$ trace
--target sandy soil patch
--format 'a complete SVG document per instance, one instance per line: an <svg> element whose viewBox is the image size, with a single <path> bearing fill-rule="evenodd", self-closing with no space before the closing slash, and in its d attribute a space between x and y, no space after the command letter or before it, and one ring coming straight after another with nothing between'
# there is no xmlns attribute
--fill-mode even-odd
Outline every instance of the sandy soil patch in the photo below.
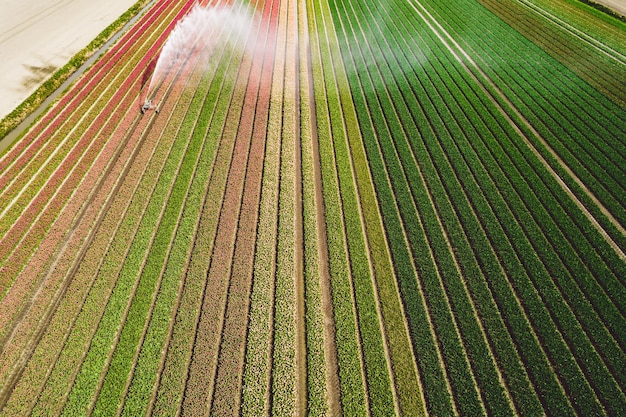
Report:
<svg viewBox="0 0 626 417"><path fill-rule="evenodd" d="M610 8L623 16L626 16L626 0L592 0L597 3L601 4Z"/></svg>
<svg viewBox="0 0 626 417"><path fill-rule="evenodd" d="M133 5L138 0L108 0L103 2L90 0L0 0L0 119L8 114L33 92L56 70L68 62L70 58L87 45L103 30Z"/></svg>

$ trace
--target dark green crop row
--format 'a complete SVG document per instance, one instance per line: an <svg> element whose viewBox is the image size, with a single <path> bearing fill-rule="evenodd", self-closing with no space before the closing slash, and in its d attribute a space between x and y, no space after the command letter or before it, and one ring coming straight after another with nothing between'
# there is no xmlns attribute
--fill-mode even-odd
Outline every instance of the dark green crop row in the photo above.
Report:
<svg viewBox="0 0 626 417"><path fill-rule="evenodd" d="M448 154L454 154L456 145L450 142L450 135L438 120L436 108L445 108L442 103L436 107L430 107L430 97L437 97L435 90L429 95L417 90L421 80L429 80L425 74L418 79L412 74L413 70L407 57L402 52L416 49L396 44L394 39L391 49L397 53L388 56L387 63L397 59L400 71L395 72L402 94L398 98L407 102L415 121L405 118L403 125L410 133L412 148L420 162L420 168L430 179L431 192L437 201L437 209L448 234L471 294L476 309L482 321L496 357L506 382L510 385L509 391L517 407L525 414L541 413L541 407L528 385L528 379L517 355L492 297L489 293L488 281L478 268L482 267L489 275L501 270L495 260L489 256L494 252L484 234L478 233L480 226L472 213L473 209L463 197L463 190L452 184L447 186L451 191L445 192L434 171L427 150L420 146L417 138L423 135L415 129L419 128L425 136L434 136L436 132L429 130L438 126L437 137L446 140ZM500 401L499 407L509 407L503 401L502 395L493 387L489 387L493 398L489 397L489 389L485 392L488 409L493 412L498 409L488 401ZM491 365L486 359L478 356L479 351L471 357L479 365L476 372L486 372ZM423 201L423 210L435 217L429 201ZM459 223L459 216L463 223L472 223L465 233ZM430 118L420 109L420 105L429 110ZM407 174L419 167L408 165ZM414 95L425 97L418 104ZM414 192L415 199L420 201L420 192ZM468 350L477 348L472 343L468 343ZM447 173L446 178L454 177L455 173ZM405 32L406 28L400 27L397 32ZM458 288L457 293L461 294L466 290ZM452 130L454 122L446 123ZM486 378L484 384L494 383ZM500 412L506 413L506 408L499 408ZM456 209L449 203L454 203ZM454 134L459 135L458 130Z"/></svg>
<svg viewBox="0 0 626 417"><path fill-rule="evenodd" d="M542 294L552 294L552 306L551 311L557 311L558 320L562 321L560 327L565 334L582 331L580 325L567 307L562 306L564 297L571 306L573 297L577 302L578 316L590 316L591 324L584 330L601 332L601 337L596 338L596 343L603 343L607 334L593 309L581 295L578 288L560 260L558 256L548 256L542 258L548 273L555 277L560 277L557 282L562 293L557 290L550 281L541 281L536 287L541 289ZM535 251L541 254L541 249L550 248L550 244L542 235L542 230L559 236L559 231L550 223L551 219L542 208L540 201L527 202L526 207L520 205L514 198L510 204L517 215L520 223L529 237ZM587 338L582 334L570 337L569 341L574 344L573 350L578 353L587 350L583 356L587 358L584 363L589 366L587 374L590 380L600 381L595 386L601 386L606 380L604 392L611 393L608 398L614 397L615 388L610 386L615 382L607 372ZM519 184L516 188L525 200L534 194L529 189L526 193L524 184ZM606 357L614 358L617 353L619 358L619 348L612 347L612 352ZM532 212L534 219L528 216L528 211L527 207L536 207ZM568 244L556 243L561 250L568 248ZM484 185L481 190L487 194L491 194ZM506 184L506 179L502 178L497 184ZM578 260L576 254L569 255L571 259ZM535 228L535 220L541 229ZM604 375L600 380L596 375ZM473 155L466 159L472 160ZM547 195L541 200L546 201ZM612 341L610 335L608 340ZM465 178L465 174L460 176Z"/></svg>
<svg viewBox="0 0 626 417"><path fill-rule="evenodd" d="M552 288L552 298L548 299L550 308L541 307L542 303L539 300L532 302L533 314L539 314L543 315L548 314L548 318L554 316L557 321L560 325L561 331L566 328L566 337L570 344L575 344L576 348L587 349L589 357L596 359L589 361L593 363L583 365L584 371L587 376L596 372L607 377L605 383L599 378L591 376L591 379L597 383L596 389L607 394L605 398L609 398L608 393L615 392L615 382L602 361L597 355L592 344L591 345L588 337L584 336L584 332L598 333L593 338L595 344L602 344L601 337L603 335L607 335L606 330L603 329L602 322L598 321L598 317L589 304L590 303L581 296L579 288L572 282L570 274L568 270L563 270L564 266L559 261L558 256L555 261L551 261L549 256L542 256L543 260L537 263L538 259L532 253L536 251L541 252L542 246L540 245L548 245L541 233L538 229L534 230L532 228L536 221L541 222L538 224L545 226L550 234L558 236L561 235L557 227L551 217L541 210L535 217L539 220L530 219L531 223L530 229L525 227L523 232L527 237L523 238L527 241L530 242L528 239L533 235L532 243L525 245L515 245L515 248L519 246L518 253L526 254L522 257L524 264L518 264L518 270L520 266L524 269L532 268L530 269L536 268L541 271L545 271L535 276L531 274L534 279L533 281L524 281L527 289L533 288L531 284L534 282L536 288L541 288L548 283L548 288ZM476 156L468 156L463 159L459 160L459 156L452 150L456 147L455 143L448 140L445 145L445 149L448 150L449 157L436 156L430 156L436 158L437 169L441 172L440 176L444 181L445 187L451 191L448 191L449 197L443 196L432 190L435 201L440 195L440 207L444 206L448 198L451 200L456 200L458 195L462 194L464 188L454 190L455 182L449 179L453 177L464 178L468 178L468 173L459 173L469 162L473 162L475 167L481 167L484 171L483 163L481 163L476 160ZM451 125L453 130L452 130L449 137L454 137L457 141L467 134L461 131L457 127L455 131L453 126L464 126L468 125L467 121L464 122L464 118L463 111L458 109L453 110L454 114L447 114L447 121L439 125L437 124L436 116L434 122L429 122L434 124L435 130L441 139L449 136L442 135L442 132L445 132L444 126L449 129ZM382 85L386 89L391 96L391 102L385 103L380 107L386 110L392 107L391 103L398 105L397 104L401 98L398 92L394 93L393 91L393 87L389 87L394 83L389 78L365 87L358 87L359 79L354 77L351 81L353 82L353 89L355 98L359 97L361 93L355 92L362 88L367 92L370 90L382 89ZM451 99L459 94L452 91L449 91L445 88L440 88L441 92L434 90L427 92L427 97L437 97L440 95L447 101L439 103L435 102L435 106L431 111L427 113L431 119L436 113L442 111L434 109L445 109L450 105L445 103L450 101ZM557 342L545 341L545 337L543 340L548 346L548 352L556 352L551 355L557 356L557 362L564 363L572 363L573 358L571 353L566 353L569 349L561 343ZM369 59L363 61L353 69L355 72L360 71L363 73L365 68L368 68L368 64L364 62L370 63L369 66L373 68L382 68L383 75L385 66L381 63L392 61L388 57L374 56ZM436 74L442 74L443 80L439 85L449 86L450 88L454 88L456 81L446 74L449 68L453 68L456 64L452 62L448 62L445 67L441 67L436 68ZM545 281L548 277L548 273L564 273L569 276L568 280L561 280L558 287L553 286L550 281ZM409 130L410 122L406 118L402 120L402 110L397 110L401 120L400 123L404 130L409 131L408 136L415 139L419 134L416 130L412 132ZM614 341L610 337L603 348L606 353L605 358L607 358L610 353L619 353L619 347L616 346ZM476 189L473 194L472 200L474 200L473 204L476 206L480 203L485 203L484 198L480 196L482 193L489 194L484 189ZM385 117L380 117L378 121L380 127L381 125L384 133L385 125L391 125L393 129L392 121L394 116L388 113ZM570 251L570 257L568 265L578 265L578 272L582 266L577 254ZM563 303L563 297L566 297L570 303L575 302L578 308L576 317L572 316L572 311L565 305ZM513 203L510 202L507 204L514 204L520 207L515 209L518 214L524 214L528 215L528 207L531 207L528 202L526 207L519 206L518 200L513 200ZM568 371L573 377L575 374L580 381L584 381L584 378L577 368L577 365L568 365L572 368ZM585 404L584 400L576 407L582 409L591 410L595 409L596 405L593 401ZM388 169L392 178L394 177L393 172L393 159L396 157L402 158L400 151L400 155L396 156L392 154L388 157L388 164L392 164ZM394 134L393 130L386 134L396 138L404 136L402 131L401 133L399 126ZM395 194L399 206L402 207L403 198L401 193L396 191ZM547 326L544 331L549 332L559 332L553 324ZM408 51L413 50L420 50L424 46L416 47L412 45L408 45L404 50ZM523 230L518 228L509 229L511 228L507 225L505 230L510 230L509 234L513 232L519 234ZM345 43L346 51L352 43L358 44L358 41L350 37L350 42ZM425 73L426 77L411 80L411 85L415 85L419 83L419 80L427 79L428 75ZM555 404L553 400L547 399L547 405L551 403L555 406L555 410L563 406L558 405L558 400ZM378 35L372 35L371 38L382 39L385 35L383 31ZM393 33L413 33L418 32L414 29L411 30L399 31ZM609 362L613 361L613 365L619 364L621 359L610 358ZM420 104L414 102L412 106L406 106L412 110L418 108ZM448 163L453 163L454 171L450 171L446 167ZM481 134L490 137L494 134L484 130ZM568 225L559 224L557 225L563 228L573 228L572 224ZM410 65L407 65L404 69L407 73L412 71ZM436 150L439 145L433 143L429 147ZM377 171L375 167L371 167L376 181L376 177ZM382 144L385 134L379 134L379 139ZM369 111L372 113L376 104L369 106ZM513 219L501 220L506 223L515 222ZM480 118L477 114L472 122L476 123ZM381 195L381 206L385 206L385 200ZM548 391L543 391L544 394L556 395L556 392L552 393ZM582 331L583 337L573 336L576 332L580 334ZM345 57L346 62L351 61L354 57ZM510 195L514 190L509 189L504 191ZM411 158L403 160L402 165L406 164ZM585 390L584 386L588 386L586 382L582 382L583 387L581 389ZM494 119L490 124L497 126L497 123ZM373 157L370 157L370 162L373 166ZM445 213L443 209L439 208L443 216ZM480 181L488 180L488 184L492 181L487 178ZM505 204L502 200L497 204L500 205ZM582 395L589 395L593 398L593 394L588 393ZM471 145L471 141L466 145L458 145L461 146L466 146ZM461 213L463 211L457 208L457 213ZM363 109L367 112L367 108L363 104ZM423 126L425 122L421 122L418 126ZM468 235L471 235L471 229L468 229ZM405 173L406 176L410 178L410 173ZM436 225L432 225L432 230L435 230ZM492 211L492 208L487 208L488 212ZM369 103L375 103L374 98ZM493 193L499 193L494 188ZM406 92L406 85L402 92ZM582 320L582 324L579 324L578 320ZM440 51L437 56L443 55ZM546 371L550 372L549 365ZM346 15L351 15L351 13L343 13ZM385 50L389 50L389 48L380 48ZM478 100L477 98L473 98L474 102ZM467 179L461 183L466 184ZM437 261L442 262L438 256ZM500 214L500 209L495 212ZM435 151L430 150L431 155ZM570 269L574 266L566 266ZM530 294L537 290L531 290ZM599 302L603 302L601 296ZM547 319L551 324L551 318ZM363 21L367 21L367 19L360 19ZM479 104L478 109L483 106ZM384 13L380 13L381 16L386 14ZM378 183L383 184L384 180ZM392 69L394 64L390 64ZM366 133L366 137L371 136ZM463 187L468 187L468 185L463 185ZM411 237L411 233L406 233ZM573 297L574 301L569 300ZM372 65L371 63L375 63L377 65ZM530 267L525 265L534 265ZM360 78L362 83L363 77ZM362 115L360 111L358 115ZM364 122L361 127L363 129ZM384 148L384 144L380 146ZM421 165L420 168L425 169ZM584 329L580 327L584 325ZM400 19L395 20L400 22ZM416 156L419 160L419 155ZM411 169L406 169L407 172ZM461 205L461 202L456 203ZM530 362L526 361L527 365ZM489 203L492 205L496 203ZM506 211L511 210L507 208ZM406 211L411 209L404 209ZM608 306L612 307L610 303ZM535 372L533 376L537 375ZM420 59L417 56L416 59ZM443 113L447 113L444 110ZM478 162L478 165L474 164ZM384 172L382 169L380 172ZM414 195L418 195L416 192ZM525 276L527 273L523 273ZM549 338L553 338L551 335ZM542 381L538 383L544 383ZM428 395L428 389L426 394ZM372 147L371 149L376 149ZM493 189L493 184L491 186ZM615 311L613 306L613 311Z"/></svg>
<svg viewBox="0 0 626 417"><path fill-rule="evenodd" d="M617 269L621 264L623 267L623 263L619 262L613 257L612 259L605 261L607 265L603 265L598 269L592 269L596 274L601 273L606 267L608 264L612 269L614 267L611 265L617 265ZM560 193L560 195L556 194L559 204L568 204L560 202L569 200L564 193ZM585 254L589 252L592 249L588 246L585 248L579 250L580 256L586 256ZM576 246L581 237L580 236L576 237L570 237L570 241L572 245ZM570 217L575 217L579 211L577 209L575 210L568 209ZM595 242L592 244L597 247L601 243L598 239L598 237L595 237ZM573 228L570 226L566 227L562 226L563 230L566 232L570 231ZM615 271L618 276L620 275L619 269ZM586 227L581 227L579 224L580 229L584 231ZM586 243L585 238L582 242ZM553 183L553 181L549 181L549 183Z"/></svg>
<svg viewBox="0 0 626 417"><path fill-rule="evenodd" d="M495 2L488 0L480 0L480 4L485 7L518 31L524 36L563 64L571 71L616 103L621 106L625 105L623 98L625 91L615 74L621 72L624 77L623 58L609 49L597 46L593 43L581 39L571 32L562 28L560 22L548 19L541 13L530 10L521 2ZM524 19L520 19L520 15L524 16Z"/></svg>
<svg viewBox="0 0 626 417"><path fill-rule="evenodd" d="M614 330L614 335L623 334L623 325L619 319L620 314L616 307L606 295L590 273L586 265L582 262L579 254L575 252L561 231L577 230L572 224L562 223L570 218L561 211L557 203L550 205L550 214L544 206L553 196L545 195L538 199L529 187L529 183L540 183L540 178L524 180L519 170L505 161L493 159L488 150L479 148L484 161L483 165L478 165L479 169L483 166L498 166L504 163L506 172L515 174L506 176L501 170L492 170L490 174L502 195L512 195L514 188L523 200L509 199L510 204L519 208L514 211L526 215L519 221L531 229L530 235L538 236L539 243L535 246L546 248L552 245L559 248L558 257L550 256L544 258L554 277L561 277L557 281L567 295L570 303L574 302L577 306L574 310L577 314L586 317L580 320L587 323L584 327L587 332L598 334L593 339L596 344L615 343L604 327L605 323ZM471 118L472 126L477 127L479 135L485 138L491 135L478 115L466 112ZM462 87L465 96L456 96L466 103L463 107L468 109L469 103L464 100L473 94ZM617 350L605 355L606 360L623 357ZM531 230L534 222L545 231L544 235L537 229ZM492 146L497 148L494 152L503 152L493 139ZM589 246L589 252L585 251L580 253L589 255L594 252ZM589 295L589 301L581 291L582 287ZM472 162L473 157L467 156L467 160ZM596 307L595 312L591 304L590 300ZM500 136L503 132L492 132ZM536 209L531 211L526 208L531 207ZM528 214L532 214L532 218L527 218ZM559 257L564 262L560 264ZM475 148L479 145L475 141ZM509 183L513 188L509 188Z"/></svg>
<svg viewBox="0 0 626 417"><path fill-rule="evenodd" d="M626 222L623 217L624 207L620 202L625 176L623 166L625 147L618 137L626 134L623 113L615 106L559 64L548 57L542 51L519 36L511 35L508 26L498 24L490 13L484 12L484 19L477 19L470 36L464 36L464 40L480 55L487 54L490 61L497 60L497 65L482 65L485 70L546 139L553 148L622 223ZM465 1L452 8L438 7L452 27L468 19L467 11L476 9L474 3ZM506 35L507 42L494 43L492 39L502 39ZM518 59L520 49L525 51L524 59ZM613 117L605 117L602 113L609 114ZM481 55L485 61L487 55Z"/></svg>
<svg viewBox="0 0 626 417"><path fill-rule="evenodd" d="M552 256L548 256L544 258L544 262L548 268L554 276L562 276L564 273L567 274L567 272L553 270L554 266L554 260L559 258ZM592 375L596 372L606 375L606 370L603 369L603 365L599 364L599 365L591 365L596 366L595 370L587 372L587 373ZM538 253L542 252L540 248L545 248L545 246L540 239L540 241L535 243L534 249ZM577 294L578 289L574 287L570 292L564 294L566 299ZM550 233L550 225L544 222L539 221L541 226ZM593 316L595 313L589 307L585 305L586 308L580 314L591 313ZM527 207L535 207L539 204L536 200L530 203L527 203ZM530 228L534 222L532 221L521 221L520 223L523 225L529 225ZM611 376L607 375L609 387L613 383ZM566 231L571 229L571 225L560 226ZM567 330L571 329L569 325L562 325L561 328ZM544 194L542 201L546 202L550 200ZM527 210L523 208L516 212L523 214ZM558 202L555 200L551 207L558 207ZM534 233L535 237L540 230L535 230L535 232L531 232L531 237ZM600 326L599 330L602 331L602 324L595 322L594 325L599 325ZM510 175L510 177L515 178L522 178L518 175ZM533 193L526 193L522 192L523 197ZM606 393L610 393L612 389L608 387ZM534 215L538 211L534 210L530 210ZM574 337L570 340L581 340L577 338L579 337ZM538 288L544 288L544 285L538 285ZM557 302L561 295L557 295L556 298ZM590 353L591 358L595 356L594 353ZM564 245L561 243L556 247L561 247ZM577 259L575 253L572 257ZM587 340L583 335L582 340ZM490 193L486 192L484 192L488 195L492 195ZM539 211L537 215L539 215L543 212ZM567 309L563 314L567 315ZM594 326L588 326L587 329L589 329ZM607 395L607 398L611 398L611 395ZM592 360L588 360L588 362L593 362ZM568 216L561 216L566 218ZM600 338L597 339L599 343ZM617 349L614 353L618 352ZM612 353L608 356L611 357ZM465 122L464 125L468 125ZM545 214L543 217L547 217ZM554 232L554 227L552 227L552 228ZM560 282L564 282L561 279ZM547 283L550 281L544 281ZM597 360L595 364L598 364ZM605 383L605 389L607 386ZM535 183L533 180L533 184ZM582 302L584 303L584 299ZM600 368L596 367L599 366Z"/></svg>
<svg viewBox="0 0 626 417"><path fill-rule="evenodd" d="M421 276L427 300L429 301L435 327L439 332L443 351L450 361L451 384L458 393L465 393L459 401L460 408L473 415L482 412L467 361L464 357L466 354L457 335L455 320L446 313L450 310L442 281L437 277L443 274L452 276L456 271L451 258L444 255L448 250L447 245L442 235L435 235L435 230L441 231L435 216L423 215L418 218L414 218L406 223L418 225L422 220L424 231L408 229L407 234L414 250L419 248L421 255L416 255L421 259L428 260L430 247L438 264L429 269L425 267L426 261L420 268ZM399 139L404 136L402 122L395 115L390 113L399 97L382 94L376 95L376 86L386 85L374 71L377 67L371 66L369 77L363 71L359 72L360 62L377 61L379 70L385 66L380 57L360 58L354 50L350 59L344 52L345 61L357 66L348 68L353 88L361 82L367 104L363 103L359 94L354 94L357 106L361 106L358 114L371 114L374 124L378 128L377 133L387 164L392 183L404 182L402 168L397 163L392 144L388 142L388 138ZM401 212L407 213L413 211L411 197L405 186L397 189L395 193ZM368 41L356 35L357 42L346 42L343 46L347 48L360 44L366 48ZM353 14L344 9L341 16L352 16L359 17L359 13ZM405 154L401 158L406 163L407 154L404 147ZM421 196L427 196L423 191L415 193ZM344 36L353 37L354 33L345 33ZM384 131L386 123L392 131ZM426 234L417 241L417 236Z"/></svg>
<svg viewBox="0 0 626 417"><path fill-rule="evenodd" d="M553 257L548 257L543 260L546 262L549 269L554 266L552 261L552 266L550 261L556 258ZM542 252L539 249L543 243L535 243L535 249L538 253ZM556 276L560 276L564 273L561 271L557 272L553 270L552 273ZM525 225L529 224L532 225L533 223L532 221L530 222L521 221L521 224ZM544 228L549 231L549 225L544 223ZM563 325L562 328L566 329L566 330L571 328L567 325ZM518 212L520 213L524 213L524 208ZM600 364L600 371L604 367ZM539 231L538 230L534 232L535 236ZM538 288L543 288L543 285L539 285ZM572 338L572 340L581 340L576 338ZM556 296L557 300L561 297L560 296ZM610 382L611 380L610 375L608 378ZM546 202L546 197L542 199ZM566 298L570 294L565 294ZM567 309L564 314L568 315L567 314ZM591 354L592 358L594 355L592 352ZM598 371L601 375L603 373ZM532 207L530 204L528 207ZM533 215L535 212L533 209ZM572 291L576 291L576 289ZM585 339L583 336L583 340ZM608 383L611 384L611 382Z"/></svg>

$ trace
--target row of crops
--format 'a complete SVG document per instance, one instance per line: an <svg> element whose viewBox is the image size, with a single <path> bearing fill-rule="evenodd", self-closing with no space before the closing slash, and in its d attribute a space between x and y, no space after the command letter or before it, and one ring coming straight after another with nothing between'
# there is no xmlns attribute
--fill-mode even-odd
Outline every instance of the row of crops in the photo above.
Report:
<svg viewBox="0 0 626 417"><path fill-rule="evenodd" d="M626 258L625 161L626 115L622 93L626 79L625 24L563 1L417 0L252 0L248 2L159 0L35 125L0 158L0 415L7 415L427 415L626 415ZM157 83L150 82L160 53L178 22L193 18L199 9L220 11L221 23L205 32L212 42L190 36L185 50ZM160 111L140 110L149 97Z"/></svg>

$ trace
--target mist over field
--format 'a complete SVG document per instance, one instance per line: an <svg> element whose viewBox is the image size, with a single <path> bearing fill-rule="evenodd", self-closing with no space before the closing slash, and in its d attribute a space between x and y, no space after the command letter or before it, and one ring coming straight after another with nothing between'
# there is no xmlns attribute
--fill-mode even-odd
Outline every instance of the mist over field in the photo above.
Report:
<svg viewBox="0 0 626 417"><path fill-rule="evenodd" d="M221 48L236 48L249 54L256 53L257 42L249 36L260 23L258 17L255 17L249 7L237 2L229 5L219 6L207 6L195 5L191 11L176 26L170 34L160 54L151 79L148 91L149 96L170 70L176 70L184 63L191 59L205 61L206 69L210 68L212 64L210 57L212 52Z"/></svg>

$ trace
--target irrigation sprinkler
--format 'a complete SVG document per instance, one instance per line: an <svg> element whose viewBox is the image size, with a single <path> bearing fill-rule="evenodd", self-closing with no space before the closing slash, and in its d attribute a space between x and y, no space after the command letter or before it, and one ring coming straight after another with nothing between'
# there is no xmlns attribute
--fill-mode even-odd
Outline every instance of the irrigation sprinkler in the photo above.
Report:
<svg viewBox="0 0 626 417"><path fill-rule="evenodd" d="M145 114L146 111L153 109L155 109L155 113L159 114L159 109L156 105L152 103L152 100L148 99L146 99L141 108L141 113L144 114Z"/></svg>

